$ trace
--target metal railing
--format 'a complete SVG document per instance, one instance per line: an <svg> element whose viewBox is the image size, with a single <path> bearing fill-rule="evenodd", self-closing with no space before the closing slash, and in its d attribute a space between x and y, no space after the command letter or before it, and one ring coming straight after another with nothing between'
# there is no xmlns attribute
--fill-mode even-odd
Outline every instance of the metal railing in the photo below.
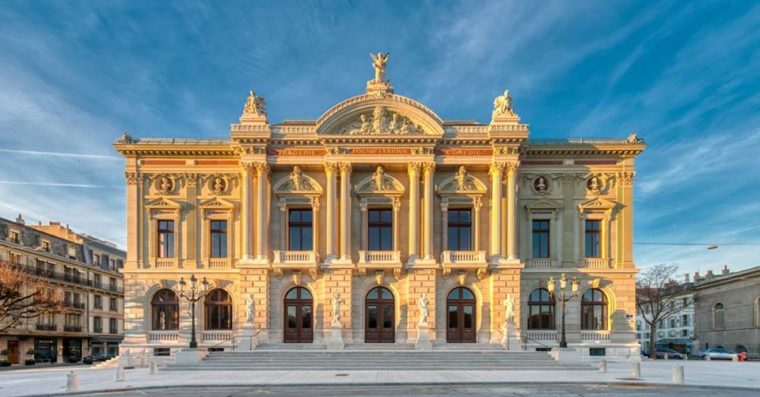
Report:
<svg viewBox="0 0 760 397"><path fill-rule="evenodd" d="M80 309L85 309L85 303L81 302L77 302L67 301L64 300L63 305L66 307Z"/></svg>
<svg viewBox="0 0 760 397"><path fill-rule="evenodd" d="M37 329L35 330L48 331L57 331L57 324L53 324L37 323L35 328Z"/></svg>
<svg viewBox="0 0 760 397"><path fill-rule="evenodd" d="M82 326L80 325L64 325L64 331L67 332L82 332Z"/></svg>

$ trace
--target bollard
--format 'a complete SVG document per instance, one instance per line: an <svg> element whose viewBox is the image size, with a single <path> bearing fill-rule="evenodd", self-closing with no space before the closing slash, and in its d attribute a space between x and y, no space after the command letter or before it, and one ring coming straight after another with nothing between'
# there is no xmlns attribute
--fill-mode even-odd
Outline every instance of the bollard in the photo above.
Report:
<svg viewBox="0 0 760 397"><path fill-rule="evenodd" d="M686 354L683 354L683 360L688 360L688 354L684 353Z"/></svg>
<svg viewBox="0 0 760 397"><path fill-rule="evenodd" d="M677 365L673 367L672 372L672 383L675 384L683 384L684 382L684 367L680 365Z"/></svg>
<svg viewBox="0 0 760 397"><path fill-rule="evenodd" d="M738 355L734 354L733 356L732 354L732 361L735 362L739 362L739 360Z"/></svg>
<svg viewBox="0 0 760 397"><path fill-rule="evenodd" d="M669 360L669 353L664 353L664 360Z"/></svg>
<svg viewBox="0 0 760 397"><path fill-rule="evenodd" d="M706 355L704 356L706 361L711 361L711 357L710 355Z"/></svg>
<svg viewBox="0 0 760 397"><path fill-rule="evenodd" d="M606 360L603 359L599 361L598 366L598 372L601 373L606 373L607 371L607 364Z"/></svg>
<svg viewBox="0 0 760 397"><path fill-rule="evenodd" d="M150 374L153 375L157 374L158 372L158 366L155 362L151 361L150 366Z"/></svg>
<svg viewBox="0 0 760 397"><path fill-rule="evenodd" d="M125 380L125 376L124 367L119 366L116 368L116 372L115 381L120 382L126 381Z"/></svg>
<svg viewBox="0 0 760 397"><path fill-rule="evenodd" d="M639 379L640 377L640 363L638 362L631 362L630 364L631 378L635 379Z"/></svg>
<svg viewBox="0 0 760 397"><path fill-rule="evenodd" d="M66 384L66 392L69 393L74 392L78 392L79 390L78 374L73 371L69 371L67 375Z"/></svg>

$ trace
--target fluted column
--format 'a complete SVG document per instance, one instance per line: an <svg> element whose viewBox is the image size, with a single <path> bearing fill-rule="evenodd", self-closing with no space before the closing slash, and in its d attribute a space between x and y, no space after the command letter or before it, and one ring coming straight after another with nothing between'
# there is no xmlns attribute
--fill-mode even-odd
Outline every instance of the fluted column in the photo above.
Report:
<svg viewBox="0 0 760 397"><path fill-rule="evenodd" d="M243 173L241 214L242 222L242 260L253 260L253 248L252 244L253 238L253 219L254 215L253 206L253 190L252 181L255 169L254 163L248 162L241 163Z"/></svg>
<svg viewBox="0 0 760 397"><path fill-rule="evenodd" d="M507 255L509 260L513 260L517 259L516 246L517 246L516 225L517 224L516 219L517 215L516 208L516 178L518 166L517 161L512 163L508 163L506 168L507 176L507 194L508 230Z"/></svg>
<svg viewBox="0 0 760 397"><path fill-rule="evenodd" d="M258 261L267 261L268 257L265 244L266 240L267 223L267 212L268 208L267 201L267 187L269 166L265 163L256 163L257 186L256 187L257 198L256 209L256 255Z"/></svg>
<svg viewBox="0 0 760 397"><path fill-rule="evenodd" d="M408 166L409 188L409 211L408 232L409 236L408 253L408 261L412 262L419 257L419 205L420 199L419 188L421 165L420 163L410 163Z"/></svg>
<svg viewBox="0 0 760 397"><path fill-rule="evenodd" d="M502 195L503 173L505 167L505 163L493 163L489 169L489 173L491 177L491 202L490 225L490 242L489 249L492 262L497 262L501 259L502 229L501 221L502 217Z"/></svg>
<svg viewBox="0 0 760 397"><path fill-rule="evenodd" d="M423 235L424 239L423 244L423 252L425 260L434 260L433 255L433 241L432 237L433 231L433 195L434 191L433 180L435 165L434 163L424 163L423 166L424 177L423 216Z"/></svg>
<svg viewBox="0 0 760 397"><path fill-rule="evenodd" d="M337 252L336 247L338 229L337 227L338 223L337 210L337 196L336 192L337 186L337 170L338 168L336 163L325 163L325 172L327 181L326 192L326 231L325 235L326 249L326 260L330 260L334 258Z"/></svg>
<svg viewBox="0 0 760 397"><path fill-rule="evenodd" d="M351 260L350 245L350 231L351 211L350 180L352 168L350 163L341 163L339 164L341 180L340 185L341 192L340 203L340 254L341 260Z"/></svg>

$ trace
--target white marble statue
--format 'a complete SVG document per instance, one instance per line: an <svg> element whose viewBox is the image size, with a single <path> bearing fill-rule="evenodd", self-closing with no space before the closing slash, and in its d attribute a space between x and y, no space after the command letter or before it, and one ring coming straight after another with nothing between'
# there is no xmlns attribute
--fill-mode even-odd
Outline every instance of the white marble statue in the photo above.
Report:
<svg viewBox="0 0 760 397"><path fill-rule="evenodd" d="M332 300L332 327L341 327L340 316L340 310L341 302L340 295L337 291L333 293Z"/></svg>
<svg viewBox="0 0 760 397"><path fill-rule="evenodd" d="M509 90L505 90L503 95L498 96L494 99L493 110L493 115L494 117L503 115L508 116L514 116L514 112L512 108L512 100L510 95Z"/></svg>
<svg viewBox="0 0 760 397"><path fill-rule="evenodd" d="M514 299L511 294L508 294L506 299L504 300L505 312L505 324L510 324L510 325L514 324L514 314L515 316L514 309L515 303Z"/></svg>
<svg viewBox="0 0 760 397"><path fill-rule="evenodd" d="M429 310L428 308L429 300L424 292L418 301L418 305L420 310L420 316L418 326L428 326L428 320Z"/></svg>
<svg viewBox="0 0 760 397"><path fill-rule="evenodd" d="M254 318L254 302L253 298L251 294L248 294L246 300L246 320L245 320L247 324L253 324Z"/></svg>

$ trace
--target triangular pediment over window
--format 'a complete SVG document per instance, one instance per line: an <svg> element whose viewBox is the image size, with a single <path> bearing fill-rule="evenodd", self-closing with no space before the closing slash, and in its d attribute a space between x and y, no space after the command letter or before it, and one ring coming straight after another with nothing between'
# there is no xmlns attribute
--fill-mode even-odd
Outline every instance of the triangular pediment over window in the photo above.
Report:
<svg viewBox="0 0 760 397"><path fill-rule="evenodd" d="M561 208L562 204L557 201L545 199L536 200L529 202L524 207L529 210L557 210Z"/></svg>
<svg viewBox="0 0 760 397"><path fill-rule="evenodd" d="M181 208L181 204L173 200L161 197L147 202L146 201L145 208L151 209L180 210Z"/></svg>
<svg viewBox="0 0 760 397"><path fill-rule="evenodd" d="M611 210L616 207L616 203L609 200L602 198L598 197L581 203L578 205L580 212L590 211L597 210Z"/></svg>
<svg viewBox="0 0 760 397"><path fill-rule="evenodd" d="M200 208L209 209L233 209L236 207L232 203L226 200L214 197L207 200L201 202L199 205Z"/></svg>

